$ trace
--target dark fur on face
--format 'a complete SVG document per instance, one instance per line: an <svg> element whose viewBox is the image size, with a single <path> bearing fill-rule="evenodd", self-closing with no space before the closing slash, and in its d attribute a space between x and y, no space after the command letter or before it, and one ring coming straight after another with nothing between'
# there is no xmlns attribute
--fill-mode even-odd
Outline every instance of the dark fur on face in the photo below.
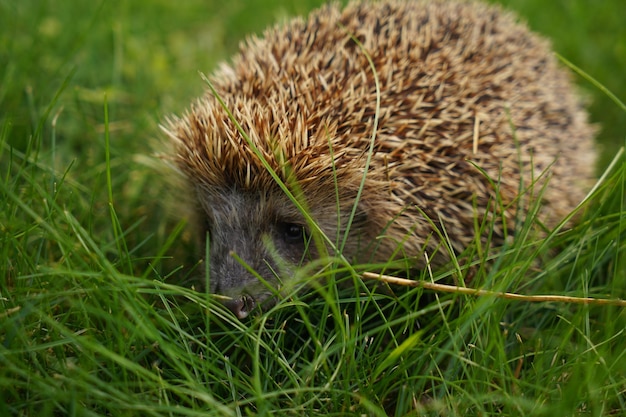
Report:
<svg viewBox="0 0 626 417"><path fill-rule="evenodd" d="M277 188L269 191L253 190L241 190L234 187L219 190L198 188L197 199L200 203L198 217L205 245L209 246L210 260L209 292L233 297L227 304L241 318L245 317L253 307L261 304L270 305L273 301L272 296L280 291L283 279L288 280L294 276L297 267L319 256L318 248L314 244L311 231L304 217L282 190ZM329 187L326 202L310 209L310 214L322 220L316 222L326 236L340 238L346 233L351 206L343 207L343 214L338 225L335 191ZM364 235L363 227L366 223L366 214L359 210L351 223L351 235ZM359 246L350 245L343 249L344 255L361 253ZM336 248L340 242L334 242Z"/></svg>
<svg viewBox="0 0 626 417"><path fill-rule="evenodd" d="M199 189L198 196L202 208L199 216L202 220L205 235L210 241L205 243L210 247L210 292L234 297L231 304L240 317L245 317L251 308L264 301L273 294L271 287L279 289L280 277L292 276L294 266L300 265L312 252L307 250L309 246L309 234L304 218L293 206L286 196L282 193L272 195L261 191L242 191L235 188L226 188L218 192ZM241 261L267 281L263 282L247 270Z"/></svg>

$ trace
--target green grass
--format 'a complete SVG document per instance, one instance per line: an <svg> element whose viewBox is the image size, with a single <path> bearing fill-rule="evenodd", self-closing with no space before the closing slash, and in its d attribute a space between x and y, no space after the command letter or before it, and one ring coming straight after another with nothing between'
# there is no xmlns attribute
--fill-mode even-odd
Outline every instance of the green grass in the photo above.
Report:
<svg viewBox="0 0 626 417"><path fill-rule="evenodd" d="M626 310L622 307L533 303L435 293L417 288L370 289L348 274L356 289L336 289L332 272L328 283L307 296L294 293L271 310L240 322L210 297L178 284L202 272L184 224L168 212L168 190L150 158L160 119L171 112L178 112L205 88L198 71L207 72L233 52L243 35L289 15L305 12L319 1L221 1L80 2L0 1L0 415L46 416L51 415L177 416L194 415L518 415L626 415ZM573 230L551 236L545 246L533 236L517 240L489 268L479 265L472 270L476 286L521 293L626 298L624 191L626 163L622 155L583 211L583 218ZM552 37L557 51L625 100L626 33L620 12L623 0L554 2L509 0L533 28ZM602 171L625 141L626 114L590 83L577 78L590 97L593 120L604 127L599 139L603 149ZM467 271L434 271L436 279ZM426 270L414 279L432 279Z"/></svg>

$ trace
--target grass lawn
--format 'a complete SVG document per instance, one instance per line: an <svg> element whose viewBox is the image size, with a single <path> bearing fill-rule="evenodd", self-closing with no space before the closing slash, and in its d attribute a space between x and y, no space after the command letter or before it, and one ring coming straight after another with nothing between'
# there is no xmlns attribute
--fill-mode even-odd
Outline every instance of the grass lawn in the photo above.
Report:
<svg viewBox="0 0 626 417"><path fill-rule="evenodd" d="M151 154L162 135L157 126L170 112L179 112L206 88L197 71L208 72L231 54L244 36L291 15L304 13L322 2L309 0L219 0L96 2L23 0L0 0L0 416L132 416L281 415L585 416L626 415L626 307L517 301L396 287L375 291L348 274L356 289L337 289L333 278L309 295L292 294L270 311L239 321L209 295L194 291L182 283L203 273L184 222L171 213L176 207ZM603 127L597 140L602 156L597 175L603 178L573 229L549 235L545 242L527 233L528 225L520 225L520 237L489 268L473 267L474 281L484 289L530 294L549 294L609 299L626 297L626 257L624 195L626 159L619 151L626 136L626 109L584 78L576 78L589 99L592 119ZM550 37L557 52L586 72L624 102L626 95L626 28L623 21L624 0L578 1L509 0L501 2L520 13L533 29ZM433 272L436 279L468 273L453 268ZM428 270L412 279L432 280Z"/></svg>

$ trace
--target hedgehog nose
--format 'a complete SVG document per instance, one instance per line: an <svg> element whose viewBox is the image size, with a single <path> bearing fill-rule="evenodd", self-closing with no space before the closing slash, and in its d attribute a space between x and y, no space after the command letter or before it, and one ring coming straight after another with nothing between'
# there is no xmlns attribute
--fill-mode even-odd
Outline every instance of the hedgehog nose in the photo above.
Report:
<svg viewBox="0 0 626 417"><path fill-rule="evenodd" d="M243 319L248 316L251 310L255 308L256 304L253 298L247 295L243 295L243 296L229 300L224 303L226 307L232 311L239 319Z"/></svg>

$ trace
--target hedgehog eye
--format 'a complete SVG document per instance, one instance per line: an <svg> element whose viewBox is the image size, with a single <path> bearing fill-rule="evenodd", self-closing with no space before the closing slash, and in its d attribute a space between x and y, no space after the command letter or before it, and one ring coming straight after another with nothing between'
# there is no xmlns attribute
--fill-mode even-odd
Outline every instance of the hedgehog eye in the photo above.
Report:
<svg viewBox="0 0 626 417"><path fill-rule="evenodd" d="M280 233L285 242L292 244L299 243L303 243L306 235L304 227L300 225L292 223L280 223L279 226Z"/></svg>

